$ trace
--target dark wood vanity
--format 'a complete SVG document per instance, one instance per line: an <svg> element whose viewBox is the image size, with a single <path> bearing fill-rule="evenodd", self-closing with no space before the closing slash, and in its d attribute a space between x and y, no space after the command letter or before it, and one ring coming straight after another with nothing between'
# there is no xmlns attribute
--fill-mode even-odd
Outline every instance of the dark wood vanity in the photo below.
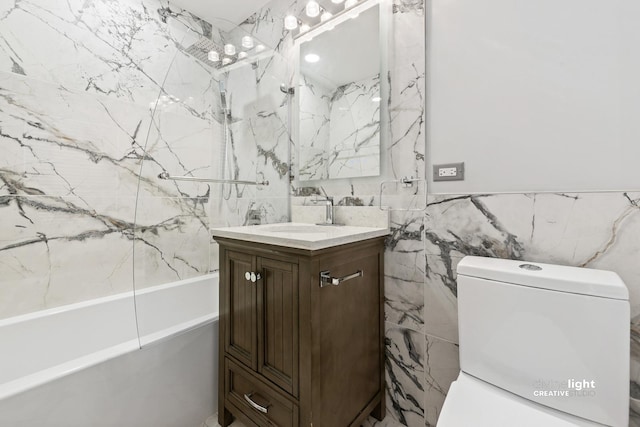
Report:
<svg viewBox="0 0 640 427"><path fill-rule="evenodd" d="M220 246L220 295L219 422L222 427L227 427L235 417L247 426L314 427L336 427L359 426L370 414L381 420L385 416L384 382L384 347L383 236L317 250L300 249L215 236Z"/></svg>

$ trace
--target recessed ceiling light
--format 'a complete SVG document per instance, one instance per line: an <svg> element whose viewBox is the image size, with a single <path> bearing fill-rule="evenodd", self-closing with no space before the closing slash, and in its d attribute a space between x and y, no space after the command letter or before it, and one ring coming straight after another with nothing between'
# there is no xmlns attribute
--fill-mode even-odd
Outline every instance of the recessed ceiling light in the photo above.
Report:
<svg viewBox="0 0 640 427"><path fill-rule="evenodd" d="M320 57L316 54L310 53L305 56L305 61L309 63L315 63L319 61L320 59Z"/></svg>

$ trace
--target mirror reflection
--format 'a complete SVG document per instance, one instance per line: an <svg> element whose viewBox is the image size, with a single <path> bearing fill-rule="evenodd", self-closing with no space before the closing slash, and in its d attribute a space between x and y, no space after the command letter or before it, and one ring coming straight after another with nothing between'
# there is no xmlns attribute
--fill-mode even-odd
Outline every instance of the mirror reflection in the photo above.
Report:
<svg viewBox="0 0 640 427"><path fill-rule="evenodd" d="M377 4L356 16L336 25L329 22L322 25L325 30L308 41L299 42L298 89L299 181L372 176L380 175L380 114L382 102L380 88L381 57L380 52L380 12Z"/></svg>

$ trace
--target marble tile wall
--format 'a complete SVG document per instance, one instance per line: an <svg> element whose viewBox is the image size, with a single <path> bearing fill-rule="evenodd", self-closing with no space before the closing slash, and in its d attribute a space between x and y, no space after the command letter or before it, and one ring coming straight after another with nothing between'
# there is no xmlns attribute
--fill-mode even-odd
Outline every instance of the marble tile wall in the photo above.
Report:
<svg viewBox="0 0 640 427"><path fill-rule="evenodd" d="M288 216L288 134L286 124L286 96L279 91L276 76L286 61L273 59L248 67L249 77L239 70L218 75L187 52L202 36L219 41L234 37L189 13L158 0L111 0L52 2L44 0L0 1L0 262L0 318L132 290L155 285L204 274L216 268L216 255L207 231L211 223L245 223L250 214L262 221L278 221ZM223 79L234 102L227 129L231 136L226 177L255 180L264 178L271 182L270 187L218 186L200 183L159 180L159 173L217 178L221 173L224 133L218 81Z"/></svg>

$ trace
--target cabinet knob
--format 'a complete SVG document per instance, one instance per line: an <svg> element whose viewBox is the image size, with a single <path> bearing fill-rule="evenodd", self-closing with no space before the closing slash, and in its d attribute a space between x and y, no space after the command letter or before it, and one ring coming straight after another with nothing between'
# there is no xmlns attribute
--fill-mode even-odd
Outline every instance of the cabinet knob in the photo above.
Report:
<svg viewBox="0 0 640 427"><path fill-rule="evenodd" d="M245 276L244 276L247 281L252 281L250 282L255 283L262 278L261 274L260 273L250 272L245 272Z"/></svg>

